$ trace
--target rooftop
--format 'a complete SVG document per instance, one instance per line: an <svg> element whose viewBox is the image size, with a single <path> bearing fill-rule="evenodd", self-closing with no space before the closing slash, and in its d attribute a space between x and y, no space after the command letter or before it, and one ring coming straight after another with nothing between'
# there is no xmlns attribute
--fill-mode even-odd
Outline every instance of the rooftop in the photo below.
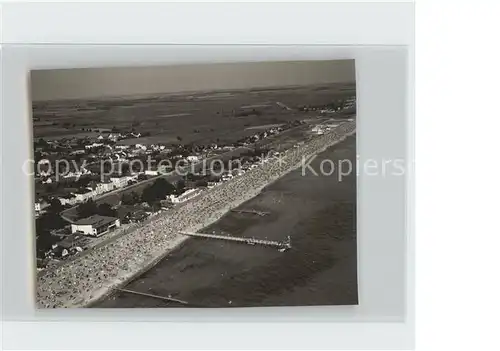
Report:
<svg viewBox="0 0 500 351"><path fill-rule="evenodd" d="M78 220L73 224L80 225L92 225L98 227L106 225L111 223L117 220L117 218L98 215L92 215L92 216Z"/></svg>
<svg viewBox="0 0 500 351"><path fill-rule="evenodd" d="M187 190L176 198L181 199L182 199L189 196L190 195L194 193L196 193L196 194L201 192L201 189L195 188Z"/></svg>
<svg viewBox="0 0 500 351"><path fill-rule="evenodd" d="M111 175L110 178L111 179L120 179L127 178L127 175L123 174L124 175L120 175L114 174L115 175Z"/></svg>

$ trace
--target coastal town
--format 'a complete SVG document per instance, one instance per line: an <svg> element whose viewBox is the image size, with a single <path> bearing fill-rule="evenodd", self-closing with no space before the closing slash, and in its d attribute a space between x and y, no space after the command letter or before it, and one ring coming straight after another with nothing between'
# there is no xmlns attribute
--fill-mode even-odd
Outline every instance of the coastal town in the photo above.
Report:
<svg viewBox="0 0 500 351"><path fill-rule="evenodd" d="M205 189L209 189L244 173L265 157L264 150L253 151L249 149L235 156L226 159L226 171L217 176L195 166L211 158L219 160L228 152L240 147L245 147L275 135L293 126L293 123L282 127L275 127L259 133L231 145L199 145L188 147L184 145L170 146L154 144L150 145L137 144L124 147L116 144L123 135L110 133L105 137L101 133L95 141L88 138L83 140L39 141L35 147L36 157L50 157L54 152L59 157L68 157L78 169L62 169L56 174L43 169L35 178L37 193L35 205L35 214L37 221L37 232L39 261L43 266L45 258L60 259L82 251L89 246L89 236L97 238L125 224L141 221L150 216L197 196ZM96 200L113 191L122 194L119 203L113 206L105 202L97 205ZM116 167L117 171L110 174L99 173L100 169L95 166L107 161L111 168ZM181 174L180 169L186 169L185 175L172 184L165 179L176 174L175 167ZM72 210L76 211L77 216L82 218L74 222L63 215ZM138 160L141 165L152 165L147 169L133 169L128 166ZM233 170L228 164L235 161L241 162L241 168ZM76 141L81 149L73 148ZM176 166L162 166L162 163ZM86 227L91 227L94 231L89 231Z"/></svg>
<svg viewBox="0 0 500 351"><path fill-rule="evenodd" d="M274 147L272 142L280 135L297 129L306 130L312 135L320 135L339 124L295 119L284 123L264 126L232 142L226 142L216 139L209 143L183 143L180 136L176 143L146 142L151 133L116 128L106 129L89 129L84 131L95 132L95 136L75 136L52 139L40 138L34 140L35 196L34 212L36 220L37 266L39 270L71 259L118 236L127 234L137 225L209 190L235 178L271 159L281 157L284 151ZM355 103L354 98L348 98L336 106L320 105L300 106L298 110L315 112L318 118L330 117L352 109ZM231 113L238 115L249 110L241 110ZM285 105L277 105L281 109L290 109ZM258 114L253 108L249 113Z"/></svg>
<svg viewBox="0 0 500 351"><path fill-rule="evenodd" d="M38 307L48 308L111 305L119 293L139 299L168 301L186 305L194 302L168 296L182 294L179 290L166 294L124 289L130 281L153 268L168 255L181 255L181 243L188 241L190 247L203 240L219 242L221 248L248 246L257 252L267 247L282 255L301 246L292 230L274 231L267 234L242 235L237 233L251 223L267 222L279 213L290 213L286 203L277 198L266 204L244 207L246 201L260 201L262 190L298 167L301 162L355 136L356 105L355 84L340 84L155 95L96 99L37 101L33 102L33 161L23 167L33 175L37 281L36 300ZM340 186L349 194L349 201L339 209L343 223L335 237L352 238L355 191L352 180ZM182 264L173 274L185 274L175 281L195 283L184 270ZM305 177L283 194L294 194L309 178ZM195 256L205 250L219 250L206 244L192 252ZM236 222L225 229L217 229L217 223ZM294 220L307 220L311 215L296 215ZM237 305L233 297L221 304ZM228 272L228 266L218 276L223 278ZM349 259L355 254L349 243ZM356 301L356 295L349 294L349 301ZM201 266L212 270L212 263ZM233 274L245 272L237 269Z"/></svg>

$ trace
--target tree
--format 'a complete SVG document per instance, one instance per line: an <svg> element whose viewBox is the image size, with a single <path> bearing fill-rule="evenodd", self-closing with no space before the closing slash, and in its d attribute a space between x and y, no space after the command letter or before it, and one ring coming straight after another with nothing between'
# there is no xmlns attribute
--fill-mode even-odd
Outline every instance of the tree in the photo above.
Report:
<svg viewBox="0 0 500 351"><path fill-rule="evenodd" d="M142 199L144 202L151 203L156 200L156 195L152 189L152 186L149 186L143 190L142 197Z"/></svg>
<svg viewBox="0 0 500 351"><path fill-rule="evenodd" d="M179 194L183 192L185 188L186 184L184 180L182 179L181 179L177 182L176 187L178 195Z"/></svg>
<svg viewBox="0 0 500 351"><path fill-rule="evenodd" d="M159 211L161 208L161 203L158 201L156 201L152 203L152 211L155 212Z"/></svg>
<svg viewBox="0 0 500 351"><path fill-rule="evenodd" d="M131 195L134 202L134 203L138 203L140 201L140 197L138 193L136 192L132 192Z"/></svg>
<svg viewBox="0 0 500 351"><path fill-rule="evenodd" d="M39 233L43 232L45 230L50 231L50 230L63 228L66 224L66 223L61 217L58 213L51 212L47 212L47 213L43 215L36 220L36 232Z"/></svg>
<svg viewBox="0 0 500 351"><path fill-rule="evenodd" d="M195 185L197 186L195 187L204 187L208 186L208 184L207 180L203 179L199 179L201 180L196 181Z"/></svg>
<svg viewBox="0 0 500 351"><path fill-rule="evenodd" d="M124 205L132 205L138 203L140 199L138 194L136 192L133 192L129 193L124 193L121 200Z"/></svg>
<svg viewBox="0 0 500 351"><path fill-rule="evenodd" d="M49 205L48 211L55 213L57 213L61 212L64 208L58 198L53 198L49 201L50 207Z"/></svg>
<svg viewBox="0 0 500 351"><path fill-rule="evenodd" d="M97 207L97 214L104 216L115 217L117 213L115 209L113 209L111 205L107 203L103 203L98 206Z"/></svg>
<svg viewBox="0 0 500 351"><path fill-rule="evenodd" d="M132 195L129 193L124 193L121 198L121 203L125 205L131 205L132 203Z"/></svg>
<svg viewBox="0 0 500 351"><path fill-rule="evenodd" d="M120 164L120 170L121 174L129 174L130 172L130 167L129 163L124 162Z"/></svg>
<svg viewBox="0 0 500 351"><path fill-rule="evenodd" d="M89 200L77 206L77 213L80 218L86 218L98 213L98 209L96 204L93 200Z"/></svg>
<svg viewBox="0 0 500 351"><path fill-rule="evenodd" d="M173 185L163 178L159 178L150 186L144 189L142 196L142 200L151 204L155 201L165 199L166 196L175 193L176 189Z"/></svg>
<svg viewBox="0 0 500 351"><path fill-rule="evenodd" d="M41 137L38 141L38 145L43 148L47 147L48 145L47 141L46 141L42 138Z"/></svg>
<svg viewBox="0 0 500 351"><path fill-rule="evenodd" d="M85 176L80 177L75 183L77 187L87 187L91 181L93 179L89 176L85 175Z"/></svg>
<svg viewBox="0 0 500 351"><path fill-rule="evenodd" d="M42 230L40 231L36 231L38 236L36 240L36 254L38 258L43 258L45 257L45 253L52 248L52 245L57 243L60 239L58 237L51 235L49 231L47 230Z"/></svg>

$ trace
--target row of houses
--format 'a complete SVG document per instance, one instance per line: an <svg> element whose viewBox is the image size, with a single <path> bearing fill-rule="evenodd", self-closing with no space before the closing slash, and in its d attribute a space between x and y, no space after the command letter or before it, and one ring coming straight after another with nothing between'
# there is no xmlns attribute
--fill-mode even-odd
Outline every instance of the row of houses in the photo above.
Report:
<svg viewBox="0 0 500 351"><path fill-rule="evenodd" d="M60 196L55 197L61 202L62 206L68 205L73 206L108 192L121 188L126 187L131 181L134 182L138 181L138 173L133 175L127 175L111 177L108 181L98 183L94 183L86 188ZM43 213L43 209L49 205L45 201L40 200L35 202L35 213L37 216Z"/></svg>
<svg viewBox="0 0 500 351"><path fill-rule="evenodd" d="M91 186L85 188L75 192L59 197L58 198L62 205L69 205L73 206L79 203L81 203L94 198L105 193L121 188L126 187L131 181L134 182L138 181L138 173L133 175L129 175L110 177L109 181L105 181L101 183L96 183Z"/></svg>
<svg viewBox="0 0 500 351"><path fill-rule="evenodd" d="M62 205L70 205L72 206L86 201L104 193L111 191L115 188L112 182L104 182L102 183L97 183L92 186L82 189L72 193L67 194L63 196L57 197L59 201L60 201Z"/></svg>

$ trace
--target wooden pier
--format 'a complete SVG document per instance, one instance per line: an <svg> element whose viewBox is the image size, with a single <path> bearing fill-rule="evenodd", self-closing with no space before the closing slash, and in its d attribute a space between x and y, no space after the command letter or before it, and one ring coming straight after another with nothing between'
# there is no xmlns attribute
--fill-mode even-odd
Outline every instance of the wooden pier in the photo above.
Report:
<svg viewBox="0 0 500 351"><path fill-rule="evenodd" d="M252 238L238 237L227 235L210 234L206 233L185 232L181 232L181 234L190 236L194 237L211 238L209 239L223 240L244 243L250 245L259 245L279 248L280 249L287 249L291 248L289 237L287 240L279 242L279 241L268 240Z"/></svg>
<svg viewBox="0 0 500 351"><path fill-rule="evenodd" d="M143 296L149 297L162 300L169 302L173 302L185 305L188 305L188 302L181 300L169 297L166 297L152 294L126 289L119 288L115 288L116 291L133 294Z"/></svg>

